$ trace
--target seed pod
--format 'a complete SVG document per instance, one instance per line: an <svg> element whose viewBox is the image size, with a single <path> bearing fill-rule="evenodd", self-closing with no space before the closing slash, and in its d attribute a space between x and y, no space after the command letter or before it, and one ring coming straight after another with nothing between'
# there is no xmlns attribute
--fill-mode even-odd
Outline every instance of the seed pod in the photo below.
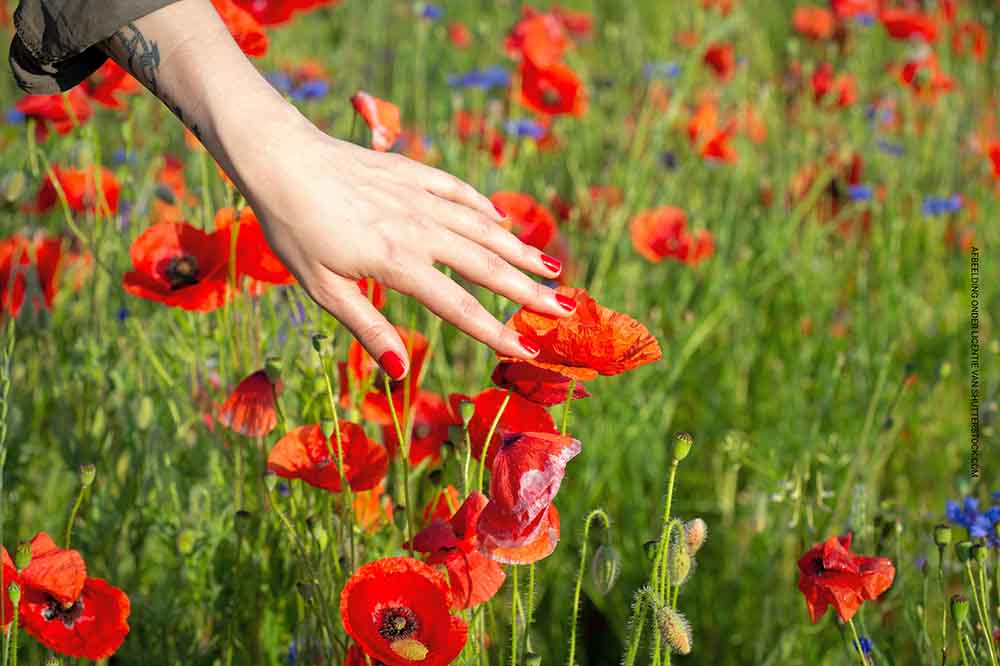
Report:
<svg viewBox="0 0 1000 666"><path fill-rule="evenodd" d="M45 663L44 661L44 666L61 666L61 662L58 657L53 654L51 654L46 657Z"/></svg>
<svg viewBox="0 0 1000 666"><path fill-rule="evenodd" d="M656 558L657 553L658 549L658 539L647 540L643 545L643 549L648 561L653 562Z"/></svg>
<svg viewBox="0 0 1000 666"><path fill-rule="evenodd" d="M954 595L951 599L951 615L956 624L961 625L967 620L969 612L969 602L968 598L962 595Z"/></svg>
<svg viewBox="0 0 1000 666"><path fill-rule="evenodd" d="M675 435L673 447L673 458L677 461L683 461L688 455L693 445L693 438L689 433L683 432Z"/></svg>
<svg viewBox="0 0 1000 666"><path fill-rule="evenodd" d="M706 540L708 531L707 524L702 518L695 518L684 523L683 530L683 536L689 552L693 556L698 552Z"/></svg>
<svg viewBox="0 0 1000 666"><path fill-rule="evenodd" d="M15 565L18 570L23 570L29 565L32 559L32 552L30 542L21 542L18 546L15 552Z"/></svg>
<svg viewBox="0 0 1000 666"><path fill-rule="evenodd" d="M692 649L692 635L690 625L684 616L676 610L667 606L663 606L656 612L656 622L662 638L674 652L683 655L689 654Z"/></svg>
<svg viewBox="0 0 1000 666"><path fill-rule="evenodd" d="M12 204L19 200L24 193L27 187L27 179L24 173L20 171L14 171L5 175L2 182L3 198L7 204Z"/></svg>
<svg viewBox="0 0 1000 666"><path fill-rule="evenodd" d="M461 403L459 407L460 415L462 419L463 425L467 427L469 422L475 413L475 403L466 400Z"/></svg>
<svg viewBox="0 0 1000 666"><path fill-rule="evenodd" d="M672 540L669 546L667 556L667 568L671 585L681 586L688 578L692 568L693 561L686 544L678 540Z"/></svg>
<svg viewBox="0 0 1000 666"><path fill-rule="evenodd" d="M15 582L11 582L7 589L7 593L10 600L15 608L18 607L21 596L21 589L19 585Z"/></svg>
<svg viewBox="0 0 1000 666"><path fill-rule="evenodd" d="M981 565L986 563L989 555L986 546L981 543L975 543L971 549L971 559Z"/></svg>
<svg viewBox="0 0 1000 666"><path fill-rule="evenodd" d="M945 547L951 543L952 537L952 529L950 525L946 524L939 524L934 527L933 535L935 544L940 548Z"/></svg>
<svg viewBox="0 0 1000 666"><path fill-rule="evenodd" d="M959 561L964 564L970 560L972 556L973 543L969 540L958 542L955 546L956 555Z"/></svg>
<svg viewBox="0 0 1000 666"><path fill-rule="evenodd" d="M320 334L316 334L311 337L312 346L316 352L322 354L323 352L322 347L326 340L327 340L327 336Z"/></svg>
<svg viewBox="0 0 1000 666"><path fill-rule="evenodd" d="M96 467L92 464L84 464L86 465L81 465L79 469L81 485L86 488L92 485L96 477Z"/></svg>
<svg viewBox="0 0 1000 666"><path fill-rule="evenodd" d="M618 577L620 570L619 558L615 549L611 545L604 544L597 548L591 563L591 573L594 584L601 595L606 595L613 587Z"/></svg>

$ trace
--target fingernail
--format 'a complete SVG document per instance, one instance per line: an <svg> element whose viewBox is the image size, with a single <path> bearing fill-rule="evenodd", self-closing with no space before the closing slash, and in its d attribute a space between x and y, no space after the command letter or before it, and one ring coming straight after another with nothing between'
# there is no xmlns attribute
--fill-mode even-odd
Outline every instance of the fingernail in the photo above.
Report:
<svg viewBox="0 0 1000 666"><path fill-rule="evenodd" d="M558 259L546 254L542 254L540 258L542 262L549 271L553 273L560 274L562 267L562 263Z"/></svg>
<svg viewBox="0 0 1000 666"><path fill-rule="evenodd" d="M519 342L523 349L533 356L537 355L541 349L537 343L524 335L520 335L519 338Z"/></svg>
<svg viewBox="0 0 1000 666"><path fill-rule="evenodd" d="M493 205L496 211L502 218L506 218L507 216L506 212L500 207L494 203Z"/></svg>
<svg viewBox="0 0 1000 666"><path fill-rule="evenodd" d="M405 373L405 367L399 355L392 351L385 351L379 359L379 364L383 369L394 380L402 379Z"/></svg>
<svg viewBox="0 0 1000 666"><path fill-rule="evenodd" d="M556 294L555 299L559 306L564 310L571 313L575 310L577 305L575 300L569 297L562 294Z"/></svg>

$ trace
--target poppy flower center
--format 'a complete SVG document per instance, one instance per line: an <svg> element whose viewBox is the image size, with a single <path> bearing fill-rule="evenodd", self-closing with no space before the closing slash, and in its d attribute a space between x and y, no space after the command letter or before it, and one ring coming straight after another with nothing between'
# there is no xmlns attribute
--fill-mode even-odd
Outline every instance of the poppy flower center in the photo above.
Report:
<svg viewBox="0 0 1000 666"><path fill-rule="evenodd" d="M199 279L197 259L193 256L189 255L181 255L170 259L166 269L165 274L172 290L175 290L190 286L198 283Z"/></svg>
<svg viewBox="0 0 1000 666"><path fill-rule="evenodd" d="M42 613L43 618L47 621L59 620L68 628L73 628L75 621L79 619L83 612L84 607L82 597L77 599L74 603L68 605L64 605L50 596L48 602Z"/></svg>
<svg viewBox="0 0 1000 666"><path fill-rule="evenodd" d="M390 642L394 642L411 638L419 630L419 623L413 611L404 607L389 607L383 611L378 631L383 638Z"/></svg>
<svg viewBox="0 0 1000 666"><path fill-rule="evenodd" d="M546 86L542 91L542 101L545 106L553 106L558 105L561 101L561 97L558 90L550 86Z"/></svg>

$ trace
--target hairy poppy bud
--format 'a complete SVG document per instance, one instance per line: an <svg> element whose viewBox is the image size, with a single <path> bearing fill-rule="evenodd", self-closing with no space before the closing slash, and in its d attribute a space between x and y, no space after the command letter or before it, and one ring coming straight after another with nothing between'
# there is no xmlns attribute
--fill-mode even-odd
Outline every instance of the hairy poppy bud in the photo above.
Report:
<svg viewBox="0 0 1000 666"><path fill-rule="evenodd" d="M52 654L51 654L46 657L45 663L44 661L44 666L60 666L61 662L60 662L59 658Z"/></svg>
<svg viewBox="0 0 1000 666"><path fill-rule="evenodd" d="M14 171L5 175L2 182L3 199L8 203L13 203L20 199L27 187L27 180L25 174L20 171Z"/></svg>
<svg viewBox="0 0 1000 666"><path fill-rule="evenodd" d="M669 546L667 556L667 569L671 584L677 586L682 585L688 578L692 568L692 558L686 545L679 540L672 540Z"/></svg>
<svg viewBox="0 0 1000 666"><path fill-rule="evenodd" d="M617 580L620 568L618 555L614 548L604 543L597 549L591 562L591 573L594 584L601 595L606 595L612 588Z"/></svg>
<svg viewBox="0 0 1000 666"><path fill-rule="evenodd" d="M278 382L280 380L283 363L282 363L281 359L274 357L266 358L265 365L265 372L269 381L273 384Z"/></svg>
<svg viewBox="0 0 1000 666"><path fill-rule="evenodd" d="M655 561L658 549L658 540L654 539L646 541L643 545L643 549L645 554L647 558L650 562Z"/></svg>
<svg viewBox="0 0 1000 666"><path fill-rule="evenodd" d="M693 438L689 433L683 432L675 435L673 449L673 458L677 461L683 461L689 454L693 444Z"/></svg>
<svg viewBox="0 0 1000 666"><path fill-rule="evenodd" d="M337 453L335 436L336 438L336 431L335 422L330 419L323 419L321 422L321 430L325 438L330 441L333 445L332 449L335 456Z"/></svg>
<svg viewBox="0 0 1000 666"><path fill-rule="evenodd" d="M707 524L702 518L695 518L684 523L683 530L683 537L689 552L693 557L698 552L704 543L707 537Z"/></svg>
<svg viewBox="0 0 1000 666"><path fill-rule="evenodd" d="M11 582L7 589L8 596L13 605L16 607L18 607L21 596L21 589L19 585L15 582Z"/></svg>
<svg viewBox="0 0 1000 666"><path fill-rule="evenodd" d="M327 336L322 334L316 334L311 337L312 346L316 352L322 354L323 350L322 347L326 340L327 340Z"/></svg>
<svg viewBox="0 0 1000 666"><path fill-rule="evenodd" d="M975 543L971 549L971 556L973 560L980 564L985 564L989 556L985 545L981 543Z"/></svg>
<svg viewBox="0 0 1000 666"><path fill-rule="evenodd" d="M946 524L939 524L934 527L933 535L935 544L940 548L942 548L950 544L952 539L952 529L950 525Z"/></svg>
<svg viewBox="0 0 1000 666"><path fill-rule="evenodd" d="M81 465L79 469L81 485L86 488L92 485L96 477L96 467L92 464L84 464L86 465Z"/></svg>
<svg viewBox="0 0 1000 666"><path fill-rule="evenodd" d="M969 612L969 602L968 598L962 595L954 595L951 599L951 615L956 624L961 625L967 620Z"/></svg>
<svg viewBox="0 0 1000 666"><path fill-rule="evenodd" d="M968 562L971 558L972 554L971 553L973 544L970 540L958 542L955 546L955 551L959 562L964 563Z"/></svg>
<svg viewBox="0 0 1000 666"><path fill-rule="evenodd" d="M15 564L18 570L23 570L29 565L32 559L32 552L30 542L23 542L18 545L15 554Z"/></svg>
<svg viewBox="0 0 1000 666"><path fill-rule="evenodd" d="M692 634L690 625L684 616L676 610L667 606L663 606L656 612L656 622L662 638L674 652L683 655L690 654L692 647Z"/></svg>

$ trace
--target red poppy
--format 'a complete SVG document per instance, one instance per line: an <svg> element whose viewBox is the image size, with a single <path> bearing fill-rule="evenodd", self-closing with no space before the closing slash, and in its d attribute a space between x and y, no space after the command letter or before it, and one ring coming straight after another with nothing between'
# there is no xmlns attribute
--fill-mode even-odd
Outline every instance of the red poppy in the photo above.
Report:
<svg viewBox="0 0 1000 666"><path fill-rule="evenodd" d="M554 504L550 505L531 522L524 524L509 519L501 520L496 525L492 519L496 514L491 509L492 501L484 510L477 525L477 534L480 544L480 550L488 557L502 563L513 564L532 564L549 556L554 550L560 538L560 521L558 512Z"/></svg>
<svg viewBox="0 0 1000 666"><path fill-rule="evenodd" d="M475 115L459 110L454 117L454 123L459 140L463 143L469 143L475 141L478 148L489 152L494 165L499 166L503 163L505 142L503 133L493 127L488 126L482 113Z"/></svg>
<svg viewBox="0 0 1000 666"><path fill-rule="evenodd" d="M129 630L127 622L130 609L129 599L121 590L98 578L87 578L84 560L77 551L59 549L47 534L40 533L31 541L32 561L20 574L22 597L19 609L19 622L27 632L47 647L63 655L94 660L107 658L119 648Z"/></svg>
<svg viewBox="0 0 1000 666"><path fill-rule="evenodd" d="M630 229L633 246L637 252L650 261L656 263L668 257L695 266L714 252L714 242L710 233L703 229L696 237L688 232L686 213L675 206L663 206L638 214L630 223Z"/></svg>
<svg viewBox="0 0 1000 666"><path fill-rule="evenodd" d="M539 13L532 10L526 10L525 15L512 29L510 33L505 39L504 46L509 56L532 63L535 68L547 69L559 64L569 43L563 24L553 13Z"/></svg>
<svg viewBox="0 0 1000 666"><path fill-rule="evenodd" d="M570 378L553 371L524 362L512 361L499 362L491 376L492 382L502 389L508 389L533 402L548 406L559 404L565 401L569 395L569 387L572 382ZM578 400L591 396L582 383L574 384L572 399Z"/></svg>
<svg viewBox="0 0 1000 666"><path fill-rule="evenodd" d="M485 602L492 598L502 585L505 577L503 570L496 561L486 558L478 549L477 525L479 516L489 500L481 493L473 492L450 519L433 523L415 536L412 543L415 551L427 554L426 562L433 565L443 564L447 568L452 598L452 608L467 609Z"/></svg>
<svg viewBox="0 0 1000 666"><path fill-rule="evenodd" d="M320 6L336 4L339 0L234 0L235 4L246 10L259 22L264 25L275 25L284 23L291 19L295 12L310 10Z"/></svg>
<svg viewBox="0 0 1000 666"><path fill-rule="evenodd" d="M235 432L248 437L263 437L270 433L277 424L276 398L282 392L283 384L280 380L272 381L265 370L258 370L242 380L228 397L219 410L218 421Z"/></svg>
<svg viewBox="0 0 1000 666"><path fill-rule="evenodd" d="M374 361L363 347L355 339L348 349L348 363L338 365L340 380L340 396L342 405L351 406L351 391L366 390L361 407L361 411L364 418L382 425L393 425L392 413L384 389L383 375L379 365ZM404 418L404 405L409 385L410 407L417 395L423 367L429 348L427 338L418 332L395 327L410 355L410 369L405 379L390 381L390 390L397 419L402 425Z"/></svg>
<svg viewBox="0 0 1000 666"><path fill-rule="evenodd" d="M286 285L295 283L295 278L274 253L267 242L260 224L254 212L248 207L243 207L240 211L235 250L237 278L245 275L253 279L270 284ZM215 220L216 233L220 236L220 241L227 249L227 256L231 256L232 229L237 220L234 208L222 208L216 213Z"/></svg>
<svg viewBox="0 0 1000 666"><path fill-rule="evenodd" d="M447 401L439 395L419 390L413 399L412 434L409 453L409 461L412 466L416 466L426 459L432 464L438 464L441 460L441 447L449 439L449 427L460 423L453 413ZM399 450L399 444L394 426L384 425L383 430L384 441L390 455L395 455Z"/></svg>
<svg viewBox="0 0 1000 666"><path fill-rule="evenodd" d="M723 81L728 81L731 77L735 69L735 51L733 45L727 42L718 42L709 46L704 55L703 62L708 65L719 80Z"/></svg>
<svg viewBox="0 0 1000 666"><path fill-rule="evenodd" d="M0 589L2 589L2 605L0 605L0 631L6 631L6 630L13 618L14 610L12 603L7 592L9 585L18 580L18 573L13 561L10 557L6 548L0 546Z"/></svg>
<svg viewBox="0 0 1000 666"><path fill-rule="evenodd" d="M508 322L508 326L537 342L541 348L541 353L532 360L522 361L580 380L589 380L601 375L615 375L663 358L658 342L641 323L626 315L600 305L583 289L564 287L558 287L556 292L571 297L577 302L577 308L571 316L561 318L520 309ZM519 360L501 356L500 360Z"/></svg>
<svg viewBox="0 0 1000 666"><path fill-rule="evenodd" d="M275 444L268 457L268 469L283 478L299 479L315 487L334 492L340 492L341 486L339 466L336 459L338 450L335 432L327 439L323 434L321 426L317 424L297 427L285 435ZM344 474L351 489L357 491L372 489L385 477L388 466L388 457L385 448L369 439L359 425L342 420L340 427Z"/></svg>
<svg viewBox="0 0 1000 666"><path fill-rule="evenodd" d="M579 117L585 114L587 106L586 92L579 78L571 68L561 63L556 63L544 69L538 67L531 60L525 59L520 66L521 85L519 98L522 105L538 113L548 115L571 115Z"/></svg>
<svg viewBox="0 0 1000 666"><path fill-rule="evenodd" d="M800 6L795 8L792 19L792 25L798 33L809 39L822 40L828 39L833 36L836 26L835 18L832 11L823 7L815 6Z"/></svg>
<svg viewBox="0 0 1000 666"><path fill-rule="evenodd" d="M365 564L351 576L341 593L340 614L346 633L359 643L367 654L389 666L409 666L419 661L422 666L446 666L459 656L467 641L467 625L449 612L451 602L448 584L444 576L428 564L406 557L384 558Z"/></svg>
<svg viewBox="0 0 1000 666"><path fill-rule="evenodd" d="M552 503L560 487L568 462L581 452L581 443L572 437L542 432L505 433L491 467L490 496L494 511L501 511L524 524L532 521Z"/></svg>
<svg viewBox="0 0 1000 666"><path fill-rule="evenodd" d="M862 15L874 16L878 13L879 7L879 0L830 0L831 8L839 19L847 19Z"/></svg>
<svg viewBox="0 0 1000 666"><path fill-rule="evenodd" d="M228 297L227 272L228 247L222 243L218 234L208 234L185 223L163 222L150 226L131 244L130 253L134 270L125 274L123 282L125 290L135 296L161 302L168 306L197 311L210 311L221 307Z"/></svg>
<svg viewBox="0 0 1000 666"><path fill-rule="evenodd" d="M454 412L459 414L461 402L471 402L475 407L474 412L468 423L468 429L472 455L480 461L484 443L501 405L506 399L507 404L502 413L488 447L486 457L486 464L491 470L504 436L514 433L529 432L558 433L555 423L550 413L542 406L526 399L515 393L511 393L508 401L506 391L492 388L483 391L474 397L470 397L459 394L452 394L450 398Z"/></svg>
<svg viewBox="0 0 1000 666"><path fill-rule="evenodd" d="M805 597L811 621L814 625L822 618L828 606L832 605L842 621L846 622L851 619L865 600L875 600L892 585L895 572L892 562L886 558L860 556L849 553L853 535L849 533L840 537L832 537L808 550L798 562L800 573L798 587Z"/></svg>
<svg viewBox="0 0 1000 666"><path fill-rule="evenodd" d="M471 31L464 23L455 21L448 24L447 29L449 39L456 48L464 49L471 45L472 38Z"/></svg>
<svg viewBox="0 0 1000 666"><path fill-rule="evenodd" d="M1000 180L1000 141L994 141L987 147L987 156L990 161L993 177ZM0 271L0 275L3 275L2 271ZM2 252L0 252L0 256L2 256Z"/></svg>
<svg viewBox="0 0 1000 666"><path fill-rule="evenodd" d="M939 66L936 54L932 52L916 55L896 69L896 75L900 82L908 87L920 98L929 102L933 102L943 93L952 91L955 86L954 80L943 72Z"/></svg>
<svg viewBox="0 0 1000 666"><path fill-rule="evenodd" d="M64 239L57 237L47 237L43 236L36 240L34 249L36 270L43 297L43 303L46 308L51 308L63 279L67 274L75 269L82 269L89 266L92 258L89 253L81 253L72 249ZM82 284L83 271L79 271L70 286L78 289Z"/></svg>
<svg viewBox="0 0 1000 666"><path fill-rule="evenodd" d="M15 105L15 109L26 116L37 120L36 137L39 141L44 141L48 136L50 126L62 135L69 133L74 127L86 123L92 114L92 110L85 92L80 88L74 88L65 94L39 95L30 95L22 97Z"/></svg>
<svg viewBox="0 0 1000 666"><path fill-rule="evenodd" d="M493 194L490 198L494 205L504 211L507 215L502 224L511 231L524 243L543 250L554 237L557 231L555 220L547 208L529 195L517 192L501 191Z"/></svg>
<svg viewBox="0 0 1000 666"><path fill-rule="evenodd" d="M558 6L554 6L550 9L552 14L573 37L580 38L585 38L590 36L593 31L593 18L589 13L568 10Z"/></svg>
<svg viewBox="0 0 1000 666"><path fill-rule="evenodd" d="M15 317L19 314L23 304L27 281L26 275L31 263L31 249L29 241L21 235L15 234L7 238L0 240L0 312Z"/></svg>
<svg viewBox="0 0 1000 666"><path fill-rule="evenodd" d="M385 306L386 299L386 290L384 286L372 278L360 278L357 283L360 291L378 310Z"/></svg>
<svg viewBox="0 0 1000 666"><path fill-rule="evenodd" d="M231 0L212 0L212 3L239 47L246 54L253 57L259 57L266 53L268 46L268 40L267 36L257 19L248 11Z"/></svg>
<svg viewBox="0 0 1000 666"><path fill-rule="evenodd" d="M435 522L441 522L448 521L454 514L460 506L460 496L457 489L453 485L449 485L439 491L435 497L424 507L422 514L422 524L425 526Z"/></svg>
<svg viewBox="0 0 1000 666"><path fill-rule="evenodd" d="M348 649L345 657L344 666L369 666L364 650L358 644L352 644ZM377 660L373 660L370 666L377 666Z"/></svg>
<svg viewBox="0 0 1000 666"><path fill-rule="evenodd" d="M401 131L399 108L390 102L377 98L363 91L358 91L351 99L352 104L368 125L372 132L372 147L377 151L385 152L392 148Z"/></svg>
<svg viewBox="0 0 1000 666"><path fill-rule="evenodd" d="M353 508L357 526L365 532L370 534L375 533L384 526L392 523L393 511L393 505L391 497L385 494L385 481L383 480L372 489L355 493L353 499Z"/></svg>
<svg viewBox="0 0 1000 666"><path fill-rule="evenodd" d="M892 8L881 11L880 19L890 36L896 39L918 39L929 42L934 42L937 37L937 28L933 19L926 14L902 8Z"/></svg>
<svg viewBox="0 0 1000 666"><path fill-rule="evenodd" d="M90 99L108 108L117 109L125 108L125 105L119 96L129 96L140 92L141 88L139 82L113 60L109 59L82 83L81 87Z"/></svg>
<svg viewBox="0 0 1000 666"><path fill-rule="evenodd" d="M101 167L98 173L93 166L85 169L65 168L53 165L52 170L71 210L78 212L90 212L99 208L101 212L110 215L116 214L118 209L120 186L113 173L105 167ZM53 208L61 199L50 176L46 175L36 197L35 210L43 213ZM100 197L96 194L99 180Z"/></svg>
<svg viewBox="0 0 1000 666"><path fill-rule="evenodd" d="M989 39L986 28L980 23L975 21L967 21L958 25L953 29L951 37L951 45L953 53L960 55L970 52L976 61L980 63L984 62L988 51Z"/></svg>

